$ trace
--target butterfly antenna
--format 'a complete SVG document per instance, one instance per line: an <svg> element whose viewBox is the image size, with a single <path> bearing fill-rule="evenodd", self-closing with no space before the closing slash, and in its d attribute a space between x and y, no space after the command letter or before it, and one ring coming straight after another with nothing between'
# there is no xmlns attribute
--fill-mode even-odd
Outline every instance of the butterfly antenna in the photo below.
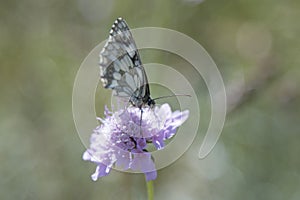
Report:
<svg viewBox="0 0 300 200"><path fill-rule="evenodd" d="M158 97L153 99L154 100L165 98L174 97L178 96L182 96L191 97L191 95L183 94L177 94L173 95L170 95Z"/></svg>

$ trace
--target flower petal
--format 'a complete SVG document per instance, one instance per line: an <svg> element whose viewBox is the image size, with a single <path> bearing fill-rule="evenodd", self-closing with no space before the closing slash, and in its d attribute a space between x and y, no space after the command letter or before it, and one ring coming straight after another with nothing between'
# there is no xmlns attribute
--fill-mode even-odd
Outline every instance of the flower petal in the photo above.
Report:
<svg viewBox="0 0 300 200"><path fill-rule="evenodd" d="M154 171L145 173L145 177L147 182L153 180L155 180L157 177L157 171L156 170Z"/></svg>
<svg viewBox="0 0 300 200"><path fill-rule="evenodd" d="M117 159L115 164L117 168L120 168L124 170L128 170L130 167L132 159L131 153L127 151L119 151L118 154Z"/></svg>
<svg viewBox="0 0 300 200"><path fill-rule="evenodd" d="M178 111L175 111L172 115L172 123L170 125L174 127L178 127L184 123L188 117L189 116L189 112L190 111L186 110L182 112Z"/></svg>
<svg viewBox="0 0 300 200"><path fill-rule="evenodd" d="M133 171L146 173L149 172L155 171L155 165L151 158L151 154L147 152L142 152L144 153L133 153L133 159L132 161L131 168Z"/></svg>
<svg viewBox="0 0 300 200"><path fill-rule="evenodd" d="M82 155L83 160L88 161L86 160L91 160L91 153L88 152L88 150L84 152L83 157Z"/></svg>
<svg viewBox="0 0 300 200"><path fill-rule="evenodd" d="M164 141L164 137L165 137L163 133L163 132L160 134L156 135L152 137L152 141L155 147L159 150L163 148L165 146Z"/></svg>
<svg viewBox="0 0 300 200"><path fill-rule="evenodd" d="M98 166L97 166L95 171L94 174L91 175L92 180L95 181L99 178L104 176L108 175L111 169L111 168L103 164L99 163Z"/></svg>

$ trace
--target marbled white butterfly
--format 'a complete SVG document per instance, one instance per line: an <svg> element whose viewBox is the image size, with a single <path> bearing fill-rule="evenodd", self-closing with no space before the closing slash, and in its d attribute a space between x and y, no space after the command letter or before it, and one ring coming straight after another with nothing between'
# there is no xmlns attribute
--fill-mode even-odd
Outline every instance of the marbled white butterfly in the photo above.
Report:
<svg viewBox="0 0 300 200"><path fill-rule="evenodd" d="M104 87L111 89L116 93L116 96L123 97L128 97L129 101L132 105L141 109L146 105L152 107L155 105L155 101L150 97L150 91L148 82L146 74L140 58L138 50L134 41L132 35L128 26L124 19L118 18L113 24L109 34L109 37L104 47L100 53L100 76Z"/></svg>

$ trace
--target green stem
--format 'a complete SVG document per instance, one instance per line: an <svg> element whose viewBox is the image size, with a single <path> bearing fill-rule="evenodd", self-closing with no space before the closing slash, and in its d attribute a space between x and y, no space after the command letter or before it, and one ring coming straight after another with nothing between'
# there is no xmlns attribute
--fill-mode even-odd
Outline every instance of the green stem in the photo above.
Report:
<svg viewBox="0 0 300 200"><path fill-rule="evenodd" d="M147 188L148 200L153 200L154 198L154 194L153 181L152 180L150 181L145 182L147 183Z"/></svg>

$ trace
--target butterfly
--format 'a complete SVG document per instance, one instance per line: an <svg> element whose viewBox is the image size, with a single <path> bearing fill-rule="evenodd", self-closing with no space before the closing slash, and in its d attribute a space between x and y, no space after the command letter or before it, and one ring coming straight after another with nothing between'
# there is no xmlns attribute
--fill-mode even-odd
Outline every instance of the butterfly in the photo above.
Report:
<svg viewBox="0 0 300 200"><path fill-rule="evenodd" d="M128 97L130 104L141 109L146 106L154 107L155 103L154 99L150 98L150 92L148 80L143 66L140 57L138 50L132 35L128 26L124 19L118 18L114 23L109 33L109 37L100 54L100 63L99 61L100 69L100 77L103 84L104 88L111 89L115 92L116 96L123 97Z"/></svg>

